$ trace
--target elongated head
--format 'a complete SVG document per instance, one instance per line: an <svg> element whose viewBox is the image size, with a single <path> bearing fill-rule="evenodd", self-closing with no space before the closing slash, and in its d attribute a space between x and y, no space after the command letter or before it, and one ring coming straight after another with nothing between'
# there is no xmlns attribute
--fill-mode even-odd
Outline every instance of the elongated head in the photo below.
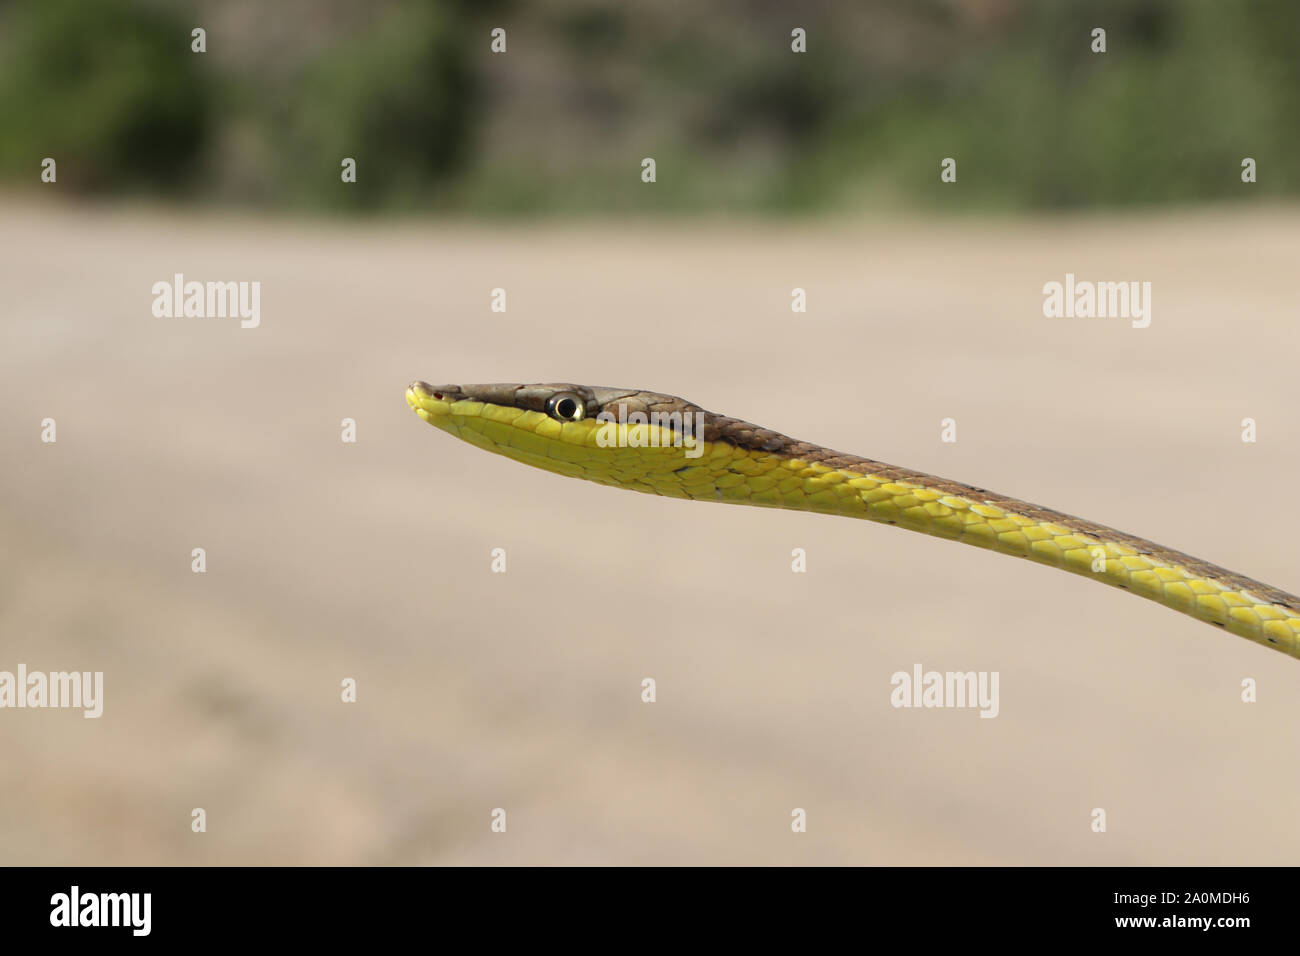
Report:
<svg viewBox="0 0 1300 956"><path fill-rule="evenodd" d="M697 406L676 397L634 389L555 384L431 385L417 380L405 391L408 404L422 420L484 449L555 473L662 494L674 494L681 481L678 469L698 464L718 432L708 433L709 415Z"/></svg>
<svg viewBox="0 0 1300 956"><path fill-rule="evenodd" d="M877 464L786 437L744 421L712 413L676 396L636 389L557 384L430 385L418 380L406 389L407 402L421 419L481 448L548 471L636 491L676 497L775 507L811 507L803 492L787 486L792 478L815 480L833 469Z"/></svg>

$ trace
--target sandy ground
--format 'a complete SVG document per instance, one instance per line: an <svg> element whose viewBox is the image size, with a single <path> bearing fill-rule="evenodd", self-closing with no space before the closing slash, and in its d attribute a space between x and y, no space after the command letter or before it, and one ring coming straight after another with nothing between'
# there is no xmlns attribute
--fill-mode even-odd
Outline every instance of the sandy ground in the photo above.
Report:
<svg viewBox="0 0 1300 956"><path fill-rule="evenodd" d="M988 487L1120 527L1292 590L1300 589L1295 496L1300 450L1294 263L1300 259L1300 214L1223 212L1017 224L525 226L280 223L149 212L9 205L0 221L0 449L0 669L103 670L104 712L0 710L0 862L77 864L1294 863L1300 858L1300 663L1126 594L1041 567L864 522L636 496L531 470L471 448L419 422L402 401L407 382L564 381L654 388L809 440ZM1044 319L1041 286L1065 275L1153 282L1153 324L1141 331L1120 320ZM244 331L235 320L154 318L150 286L175 274L262 283L262 326ZM890 675L920 662L926 669L998 671L1001 715L890 707ZM793 286L808 289L808 314L790 313ZM508 313L488 311L493 287L508 289ZM507 549L508 573L490 573L490 549ZM807 549L809 573L790 572L793 547ZM357 444L340 442L342 418L358 421ZM1240 441L1242 418L1258 421L1258 443ZM642 678L657 680L658 702L641 703ZM794 807L807 810L808 833L790 832ZM207 549L207 573L190 572L194 547ZM57 444L39 441L45 417L57 420ZM358 680L358 702L340 702L345 677ZM191 833L192 808L206 809L207 833ZM1092 808L1107 810L1107 833L1091 832ZM958 442L939 441L946 417L957 420ZM1241 702L1243 679L1257 681L1258 703ZM506 834L489 829L496 807L508 811Z"/></svg>

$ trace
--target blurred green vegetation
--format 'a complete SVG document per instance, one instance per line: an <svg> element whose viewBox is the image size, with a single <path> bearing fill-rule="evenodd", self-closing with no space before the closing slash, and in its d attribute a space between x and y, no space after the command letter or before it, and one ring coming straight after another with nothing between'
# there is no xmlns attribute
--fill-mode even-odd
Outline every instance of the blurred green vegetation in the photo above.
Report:
<svg viewBox="0 0 1300 956"><path fill-rule="evenodd" d="M119 3L86 3L75 0L44 0L39 5L13 4L5 9L0 46L0 172L8 179L31 178L44 157L53 157L59 165L59 181L77 190L101 192L149 187L175 188L193 174L214 123L212 91L188 49L187 30L166 14Z"/></svg>
<svg viewBox="0 0 1300 956"><path fill-rule="evenodd" d="M451 7L407 2L364 32L310 63L276 107L276 129L283 133L278 168L283 181L291 185L290 198L305 204L365 206L419 203L426 189L454 173L465 161L472 129L475 86L467 54L467 22ZM341 157L352 157L362 165L362 173L349 188L340 188Z"/></svg>
<svg viewBox="0 0 1300 956"><path fill-rule="evenodd" d="M0 176L8 185L37 183L43 156L58 160L60 185L86 194L149 192L201 200L306 208L487 213L615 213L640 210L797 212L894 206L1010 210L1207 201L1242 196L1240 161L1250 155L1260 164L1252 196L1300 193L1300 4L1292 0L920 0L911 3L811 0L797 7L726 0L706 5L640 0L542 0L530 4L465 0L283 0L272 7L257 0L12 0L0 6ZM938 183L944 156L959 163L955 187ZM205 27L208 53L191 53L190 30ZM657 183L641 184L641 158L657 160ZM489 51L493 27L507 29L507 53ZM357 183L339 181L343 157L357 160ZM806 29L808 53L791 52L790 30ZM1091 53L1091 30L1107 30L1107 53Z"/></svg>

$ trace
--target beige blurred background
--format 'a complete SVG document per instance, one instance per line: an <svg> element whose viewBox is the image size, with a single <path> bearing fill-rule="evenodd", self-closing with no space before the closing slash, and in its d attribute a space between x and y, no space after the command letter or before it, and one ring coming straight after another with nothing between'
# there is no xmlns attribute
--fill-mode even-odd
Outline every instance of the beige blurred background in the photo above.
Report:
<svg viewBox="0 0 1300 956"><path fill-rule="evenodd" d="M0 864L1293 864L1300 854L1300 823L1288 805L1300 782L1300 663L1155 605L1060 572L868 522L653 498L571 481L491 456L420 423L402 400L408 382L564 381L657 389L810 441L978 485L1112 525L1293 591L1300 589L1293 501L1299 454L1295 261L1300 260L1298 77L1289 4L1250 3L1251 17L1210 2L808 4L809 59L789 53L789 17L776 7L576 3L293 3L273 22L253 3L50 2L0 6L0 445L0 669L104 671L104 712L0 710ZM891 708L891 674L923 668L1000 672L1000 714ZM1042 288L1065 277L1152 283L1153 322L1044 318ZM261 323L153 316L153 283L187 279L261 282ZM357 190L339 184L339 155L358 155ZM1111 27L1106 59L1087 51L1094 22ZM493 60L487 29L508 26L511 52ZM187 52L192 24L209 26L206 60ZM939 158L958 156L958 183L939 183ZM642 156L659 157L659 182L639 182ZM1240 182L1241 157L1259 159L1259 183ZM45 155L59 157L57 184L38 181ZM791 313L792 288L807 289L808 313ZM492 549L507 550L508 573L490 573ZM507 289L508 312L489 311L492 289ZM794 547L807 549L808 573L790 572ZM790 833L793 808L807 811L808 833ZM657 680L658 702L640 702L644 677ZM340 441L342 419L356 419L358 442ZM193 808L207 811L207 833L190 832ZM1258 442L1241 442L1242 419L1258 422ZM945 418L957 420L958 442L939 441ZM1107 833L1091 832L1093 808L1108 812ZM358 701L340 702L343 679L357 680Z"/></svg>
<svg viewBox="0 0 1300 956"><path fill-rule="evenodd" d="M1300 826L1285 804L1300 782L1297 662L1136 598L1045 568L860 521L642 497L535 471L461 443L419 422L402 401L408 380L557 380L656 387L815 441L971 482L1101 520L1284 586L1298 586L1291 501L1297 465L1294 290L1300 217L1226 212L995 225L909 222L827 227L339 227L131 212L17 208L1 223L9 319L4 326L2 666L105 671L104 717L55 710L0 713L0 840L6 863L1288 863L1300 852ZM1040 285L1065 271L1152 281L1153 324L1043 318ZM261 279L263 324L151 316L150 284L175 272ZM890 708L890 674L918 662L928 669L1000 671L1002 714ZM789 288L809 289L809 313L789 313ZM487 311L494 286L509 288L509 312ZM808 549L809 573L790 573L791 548ZM808 810L809 833L790 834L791 808ZM489 573L491 548L507 549L508 573ZM1091 808L1108 810L1109 832L1089 832ZM190 573L191 548L207 548L208 573ZM1239 440L1242 417L1259 421L1258 444ZM342 678L358 679L358 703L339 702ZM958 443L938 441L943 417L958 420ZM507 808L508 833L489 832L492 808ZM58 420L58 443L39 442L42 418ZM208 833L189 832L194 806L208 810ZM1241 680L1258 681L1259 703L1240 703ZM644 676L658 681L658 703L639 702ZM357 444L340 442L341 418L358 421Z"/></svg>

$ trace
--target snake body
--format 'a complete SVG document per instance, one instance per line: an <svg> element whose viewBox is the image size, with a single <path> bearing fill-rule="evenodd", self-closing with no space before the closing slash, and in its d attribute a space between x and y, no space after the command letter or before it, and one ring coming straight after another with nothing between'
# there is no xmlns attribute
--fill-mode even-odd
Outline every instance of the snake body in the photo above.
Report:
<svg viewBox="0 0 1300 956"><path fill-rule="evenodd" d="M717 415L677 397L639 390L560 384L430 385L416 381L406 391L407 402L420 418L472 444L538 468L615 487L672 497L798 510L868 519L1046 564L1120 588L1292 656L1300 658L1300 597L1124 532L986 490L818 446L733 418Z"/></svg>

